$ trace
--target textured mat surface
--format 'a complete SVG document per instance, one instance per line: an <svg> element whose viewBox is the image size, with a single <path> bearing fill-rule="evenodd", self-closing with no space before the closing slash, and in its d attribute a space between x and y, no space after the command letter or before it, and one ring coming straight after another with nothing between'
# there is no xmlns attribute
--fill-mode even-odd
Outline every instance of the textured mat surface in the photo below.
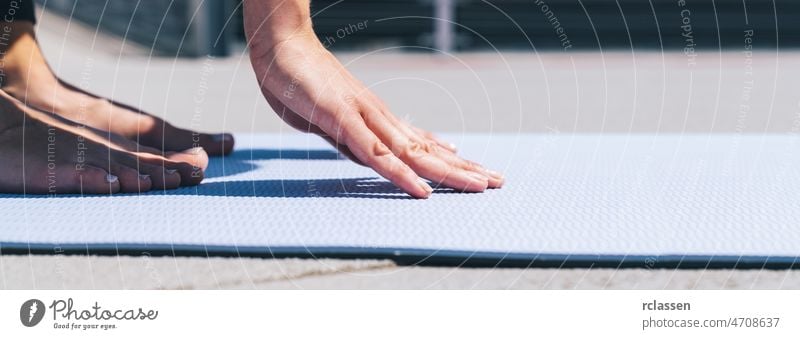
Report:
<svg viewBox="0 0 800 339"><path fill-rule="evenodd" d="M480 194L462 194L439 188L428 201L410 199L370 170L341 159L328 145L310 136L294 135L239 135L236 152L230 157L213 159L203 185L173 191L106 197L48 197L0 195L0 250L4 253L141 253L183 255L303 256L392 258L408 263L468 265L652 267L796 267L800 254L800 141L793 135L452 135L444 137L460 146L461 154L507 173L507 186Z"/></svg>

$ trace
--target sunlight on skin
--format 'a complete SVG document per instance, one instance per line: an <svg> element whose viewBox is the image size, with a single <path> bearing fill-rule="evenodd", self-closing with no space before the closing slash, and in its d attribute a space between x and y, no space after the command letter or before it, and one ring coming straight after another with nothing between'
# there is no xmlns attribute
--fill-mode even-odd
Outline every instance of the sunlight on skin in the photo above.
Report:
<svg viewBox="0 0 800 339"><path fill-rule="evenodd" d="M0 24L4 32L9 32L9 42L0 46L2 54L2 86L0 96L0 192L34 194L97 194L145 192L154 189L171 189L186 185L197 185L203 178L203 172L208 164L208 155L204 148L213 154L225 154L232 150L233 140L230 135L207 135L177 129L154 117L84 92L60 81L51 71L42 55L33 33L33 23L26 21Z"/></svg>
<svg viewBox="0 0 800 339"><path fill-rule="evenodd" d="M263 94L276 113L291 126L302 131L318 134L352 159L368 166L412 196L418 198L428 198L433 190L423 178L461 191L478 192L503 186L504 178L500 173L488 170L476 163L462 159L455 152L455 147L437 139L429 133L409 125L396 117L383 102L359 81L353 77L317 38L311 26L309 1L303 0L297 1L275 0L246 0L244 4L245 30L249 43L251 60Z"/></svg>
<svg viewBox="0 0 800 339"><path fill-rule="evenodd" d="M32 22L22 21L2 24L11 34L10 43L2 47L2 65L4 73L0 103L6 108L0 121L4 139L0 147L1 171L6 175L0 182L0 192L53 194L58 193L87 193L140 192L156 188L164 189L198 184L208 163L208 155L223 155L232 152L234 140L230 134L203 134L177 128L137 109L93 95L59 80L47 64L36 41ZM244 7L245 27L249 42L251 60L265 98L282 119L294 128L319 135L355 162L368 166L412 196L425 199L434 191L428 181L464 192L478 192L502 186L504 179L502 175L458 156L454 145L441 141L431 134L397 118L381 100L348 72L317 38L311 27L308 1L247 0ZM50 154L56 138L59 143L58 154ZM85 163L91 174L74 168Z"/></svg>
<svg viewBox="0 0 800 339"><path fill-rule="evenodd" d="M205 134L177 128L160 119L131 107L114 102L86 92L59 79L52 71L46 62L35 38L33 23L25 21L19 22L0 24L12 33L9 46L2 46L4 80L1 87L5 92L28 105L40 110L56 113L75 122L110 132L141 143L146 146L167 151L180 151L196 147L202 147L211 155L225 155L233 149L233 137L229 134Z"/></svg>

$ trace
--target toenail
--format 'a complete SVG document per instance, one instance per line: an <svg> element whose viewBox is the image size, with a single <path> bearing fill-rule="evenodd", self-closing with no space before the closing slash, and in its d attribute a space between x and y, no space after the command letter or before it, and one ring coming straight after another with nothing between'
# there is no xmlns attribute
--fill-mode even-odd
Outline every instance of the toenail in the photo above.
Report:
<svg viewBox="0 0 800 339"><path fill-rule="evenodd" d="M167 169L166 168L165 173L172 175L170 174L174 174L178 171L175 169Z"/></svg>
<svg viewBox="0 0 800 339"><path fill-rule="evenodd" d="M140 174L139 176L139 180L141 181L145 181L149 179L150 177L150 175L148 175Z"/></svg>
<svg viewBox="0 0 800 339"><path fill-rule="evenodd" d="M114 175L110 174L107 174L106 177L106 181L109 183L114 183L118 181L118 177Z"/></svg>

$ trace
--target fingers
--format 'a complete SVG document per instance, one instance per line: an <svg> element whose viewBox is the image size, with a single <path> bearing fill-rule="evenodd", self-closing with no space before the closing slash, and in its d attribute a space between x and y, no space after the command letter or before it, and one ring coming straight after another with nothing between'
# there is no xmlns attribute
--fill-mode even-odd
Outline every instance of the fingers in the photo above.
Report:
<svg viewBox="0 0 800 339"><path fill-rule="evenodd" d="M187 163L204 172L209 163L209 156L203 147L196 147L176 152L162 152L150 147L139 145L131 141L127 141L127 144L123 143L118 144L122 150L126 151L132 154L139 154L146 158L156 160L168 160L179 163Z"/></svg>
<svg viewBox="0 0 800 339"><path fill-rule="evenodd" d="M149 180L151 184L151 189L156 190L161 190L174 189L180 187L182 182L180 174L175 170L168 169L162 166L149 164L141 161L138 165L138 170L140 174L140 179Z"/></svg>
<svg viewBox="0 0 800 339"><path fill-rule="evenodd" d="M226 155L232 152L234 145L234 139L232 135L228 133L214 134L197 133L192 131L175 128L170 126L167 129L164 148L167 151L172 151L174 152L199 147L205 150L208 155L215 156L221 156Z"/></svg>
<svg viewBox="0 0 800 339"><path fill-rule="evenodd" d="M193 186L199 184L202 180L209 161L208 155L201 146L179 152L169 152L162 156L160 151L146 146L139 145L132 141L125 140L107 146L110 153L110 161L106 164L95 164L95 166L106 168L118 164L139 170L140 174L151 182L151 189L172 189L181 186ZM112 174L117 175L113 170ZM112 167L107 169L111 171Z"/></svg>
<svg viewBox="0 0 800 339"><path fill-rule="evenodd" d="M451 165L465 170L471 172L481 173L483 175L488 179L488 188L500 188L504 184L505 180L503 175L495 171L489 170L485 168L478 163L461 158L447 150L439 150L437 153L438 156Z"/></svg>
<svg viewBox="0 0 800 339"><path fill-rule="evenodd" d="M173 189L183 186L197 185L203 178L202 170L185 162L178 162L148 153L139 153L116 150L111 150L108 160L96 161L91 166L104 170L119 189L109 191L107 188L105 193L136 193L149 191L153 189Z"/></svg>
<svg viewBox="0 0 800 339"><path fill-rule="evenodd" d="M139 126L139 132L136 136L141 144L147 146L160 150L176 152L197 147L202 147L209 155L216 156L221 156L226 155L232 152L234 145L234 139L232 135L228 133L213 134L201 133L195 131L179 128L168 123L161 119L120 104L114 103L115 105L134 113L136 122L129 124L133 126Z"/></svg>
<svg viewBox="0 0 800 339"><path fill-rule="evenodd" d="M413 126L398 118L390 112L382 105L380 107L380 111L387 119L408 136L412 138L418 138L434 143L448 151L454 153L458 151L454 144L441 140L432 133L417 127Z"/></svg>
<svg viewBox="0 0 800 339"><path fill-rule="evenodd" d="M106 170L101 168L88 165L82 165L61 172L63 178L68 180L61 180L68 184L63 192L86 194L112 194L120 191L120 184L117 176L112 175Z"/></svg>
<svg viewBox="0 0 800 339"><path fill-rule="evenodd" d="M168 152L176 152L197 147L202 147L210 156L221 156L226 155L232 152L235 142L233 137L230 133L212 134L200 133L175 127L165 122L161 121L154 129L160 130L163 125L163 134L159 131L141 135L139 140L143 145Z"/></svg>
<svg viewBox="0 0 800 339"><path fill-rule="evenodd" d="M139 144L133 141L114 134L101 135L96 132L101 137L108 140L110 147L116 150L126 151L132 154L147 154L148 158L159 159L164 160L164 158L169 159L175 162L184 162L196 167L203 171L207 168L209 161L209 155L203 147L195 147L178 151L172 151L164 152L149 146Z"/></svg>
<svg viewBox="0 0 800 339"><path fill-rule="evenodd" d="M426 198L431 194L430 185L421 183L420 176L438 184L464 192L481 192L489 188L500 188L504 182L502 175L484 168L476 163L465 160L452 153L453 147L447 148L430 138L422 136L408 126L404 128L392 123L391 119L373 109L372 113L364 113L360 114L352 112L341 115L343 120L335 130L325 131L329 136L323 137L343 152L348 152L352 156L373 169L411 195L418 198Z"/></svg>
<svg viewBox="0 0 800 339"><path fill-rule="evenodd" d="M176 180L180 186L193 186L199 184L204 177L204 172L202 168L193 165L186 162L176 161L172 159L159 156L148 153L136 152L122 152L119 156L120 161L131 167L147 165L163 168L164 184L165 188L174 188L174 184Z"/></svg>
<svg viewBox="0 0 800 339"><path fill-rule="evenodd" d="M489 187L489 181L488 177L479 172L467 170L448 162L434 154L431 146L418 143L410 140L407 144L395 150L400 158L410 166L419 175L437 183L463 192L482 192Z"/></svg>
<svg viewBox="0 0 800 339"><path fill-rule="evenodd" d="M504 183L504 176L498 172L487 169L477 163L463 159L456 155L457 148L454 144L443 141L430 132L411 125L399 119L389 111L385 110L385 106L381 105L381 113L411 140L421 144L429 143L429 149L437 156L441 158L451 165L465 170L469 172L475 172L480 173L487 177L488 181L488 188L500 188Z"/></svg>
<svg viewBox="0 0 800 339"><path fill-rule="evenodd" d="M387 179L415 198L428 198L432 192L432 188L425 182L407 165L396 156L392 152L361 120L351 116L348 120L341 124L340 129L329 131L329 135L342 136L333 138L335 143L347 145L348 149L352 151L353 155Z"/></svg>
<svg viewBox="0 0 800 339"><path fill-rule="evenodd" d="M444 141L439 138L430 132L414 126L409 125L403 121L402 124L406 125L414 132L424 137L425 138L434 142L441 147L453 153L457 152L457 148L455 144Z"/></svg>
<svg viewBox="0 0 800 339"><path fill-rule="evenodd" d="M126 166L119 163L112 163L110 166L110 173L108 174L115 176L119 185L119 192L126 193L137 193L149 191L152 187L152 183L149 175L141 175L137 169Z"/></svg>
<svg viewBox="0 0 800 339"><path fill-rule="evenodd" d="M209 159L208 155L202 147L194 147L196 148L189 149L179 152L169 152L165 155L168 159L176 162L184 162L192 165L204 171L208 167Z"/></svg>
<svg viewBox="0 0 800 339"><path fill-rule="evenodd" d="M362 166L368 166L358 158L346 145L337 143L333 138L322 133L320 136L339 151L342 154L352 161Z"/></svg>
<svg viewBox="0 0 800 339"><path fill-rule="evenodd" d="M487 169L475 162L464 159L456 155L457 149L455 145L444 141L432 134L432 133L398 120L401 129L408 135L410 139L420 143L428 143L435 154L453 166L472 172L476 172L485 175L488 179L488 188L500 188L504 183L504 177L501 173ZM389 113L388 115L393 116Z"/></svg>
<svg viewBox="0 0 800 339"><path fill-rule="evenodd" d="M412 168L417 174L430 180L457 190L468 192L481 192L490 187L498 187L503 183L487 174L488 172L481 167L460 158L433 142L415 135L410 136L405 133L382 114L366 115L365 120L368 126L373 131L386 143L390 145L392 152Z"/></svg>
<svg viewBox="0 0 800 339"><path fill-rule="evenodd" d="M443 148L453 153L457 152L457 147L453 144L440 139L430 132L414 126L398 118L390 112L387 105L378 97L372 92L366 89L365 87L358 79L354 78L351 74L347 73L347 78L350 83L352 88L357 89L361 88L362 90L358 91L359 95L364 97L365 100L370 103L368 106L373 107L379 111L393 124L409 136L418 136L428 140L437 144Z"/></svg>

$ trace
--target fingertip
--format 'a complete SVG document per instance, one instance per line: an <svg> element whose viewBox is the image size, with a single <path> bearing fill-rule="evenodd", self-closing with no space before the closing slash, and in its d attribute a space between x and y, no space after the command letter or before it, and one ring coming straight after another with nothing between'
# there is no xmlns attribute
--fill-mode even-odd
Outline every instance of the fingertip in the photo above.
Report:
<svg viewBox="0 0 800 339"><path fill-rule="evenodd" d="M465 186L464 191L473 192L482 192L489 188L490 180L487 176L475 172L471 172L467 174L470 178L469 182Z"/></svg>
<svg viewBox="0 0 800 339"><path fill-rule="evenodd" d="M199 184L204 178L204 171L202 168L186 163L179 163L175 169L180 178L180 186L195 186Z"/></svg>
<svg viewBox="0 0 800 339"><path fill-rule="evenodd" d="M110 173L107 173L104 178L105 181L108 185L109 189L109 193L112 194L119 193L121 190L121 184L118 176L115 175Z"/></svg>
<svg viewBox="0 0 800 339"><path fill-rule="evenodd" d="M501 173L491 170L486 170L486 172L489 176L490 182L490 188L501 188L505 183L505 178Z"/></svg>
<svg viewBox="0 0 800 339"><path fill-rule="evenodd" d="M417 183L418 187L422 190L419 192L416 193L418 194L412 195L416 198L421 199L425 199L429 198L432 194L433 190L431 186L424 180L422 178L418 178Z"/></svg>
<svg viewBox="0 0 800 339"><path fill-rule="evenodd" d="M164 185L163 185L165 189L171 189L176 188L182 185L182 178L177 169L169 169L165 168L163 175L164 181Z"/></svg>
<svg viewBox="0 0 800 339"><path fill-rule="evenodd" d="M494 189L501 188L505 183L505 179L500 179L492 178L490 181L489 189L490 188Z"/></svg>
<svg viewBox="0 0 800 339"><path fill-rule="evenodd" d="M144 174L139 174L138 177L138 183L139 191L141 192L145 192L150 191L153 187L152 181L150 175Z"/></svg>
<svg viewBox="0 0 800 339"><path fill-rule="evenodd" d="M207 152L201 147L195 147L179 152L173 152L167 153L167 158L174 161L178 162L182 162L190 164L195 167L205 170L208 166L209 162L209 156Z"/></svg>
<svg viewBox="0 0 800 339"><path fill-rule="evenodd" d="M202 147L212 156L222 156L230 154L233 150L235 143L235 139L232 134L228 133L221 133L219 134L208 135L207 140L209 141Z"/></svg>
<svg viewBox="0 0 800 339"><path fill-rule="evenodd" d="M78 175L80 186L76 191L86 194L112 194L120 192L120 181L118 177L110 173L106 170L102 168L87 165L86 164Z"/></svg>

